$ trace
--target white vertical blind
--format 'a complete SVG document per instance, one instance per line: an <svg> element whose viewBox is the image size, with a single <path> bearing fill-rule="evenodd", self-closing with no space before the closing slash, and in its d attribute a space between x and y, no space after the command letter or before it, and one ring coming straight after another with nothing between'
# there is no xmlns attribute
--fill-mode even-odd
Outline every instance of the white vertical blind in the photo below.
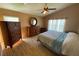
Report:
<svg viewBox="0 0 79 59"><path fill-rule="evenodd" d="M65 23L65 19L58 19L56 20L49 20L48 23L48 30L53 30L61 32L63 32Z"/></svg>

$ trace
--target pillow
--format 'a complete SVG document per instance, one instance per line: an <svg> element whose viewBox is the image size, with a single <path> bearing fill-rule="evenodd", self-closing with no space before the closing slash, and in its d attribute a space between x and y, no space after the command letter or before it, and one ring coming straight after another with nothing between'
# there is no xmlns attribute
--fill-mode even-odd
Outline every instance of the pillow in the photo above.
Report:
<svg viewBox="0 0 79 59"><path fill-rule="evenodd" d="M67 55L79 55L79 38L78 34L71 32L70 31L67 35L67 36L64 41L62 47L62 54Z"/></svg>

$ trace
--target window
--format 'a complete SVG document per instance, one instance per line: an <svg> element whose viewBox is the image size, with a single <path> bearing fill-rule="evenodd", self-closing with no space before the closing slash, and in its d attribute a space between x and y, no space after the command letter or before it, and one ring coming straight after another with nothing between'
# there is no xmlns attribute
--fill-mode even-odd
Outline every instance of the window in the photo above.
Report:
<svg viewBox="0 0 79 59"><path fill-rule="evenodd" d="M19 22L19 18L17 17L8 16L4 16L4 21L10 21L15 22Z"/></svg>
<svg viewBox="0 0 79 59"><path fill-rule="evenodd" d="M59 19L57 20L49 20L48 23L48 30L53 30L61 32L63 32L64 29L65 19Z"/></svg>

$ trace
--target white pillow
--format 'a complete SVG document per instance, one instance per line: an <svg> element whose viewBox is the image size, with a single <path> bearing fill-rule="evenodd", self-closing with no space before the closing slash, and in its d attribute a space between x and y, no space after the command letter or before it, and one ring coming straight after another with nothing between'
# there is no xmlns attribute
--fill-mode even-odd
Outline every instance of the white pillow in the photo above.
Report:
<svg viewBox="0 0 79 59"><path fill-rule="evenodd" d="M67 55L79 55L79 37L76 33L70 32L67 34L67 36L64 41L62 47L62 54Z"/></svg>

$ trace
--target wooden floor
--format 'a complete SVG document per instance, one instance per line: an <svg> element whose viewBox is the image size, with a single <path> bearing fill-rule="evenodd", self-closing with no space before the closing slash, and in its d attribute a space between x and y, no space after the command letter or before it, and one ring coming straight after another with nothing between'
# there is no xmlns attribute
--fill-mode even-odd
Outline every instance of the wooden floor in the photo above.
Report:
<svg viewBox="0 0 79 59"><path fill-rule="evenodd" d="M19 41L15 44L14 44L12 49L10 48L8 48L4 49L2 55L5 56L55 56L57 54L55 54L42 45L40 42L37 42L37 36L34 37L23 39Z"/></svg>

